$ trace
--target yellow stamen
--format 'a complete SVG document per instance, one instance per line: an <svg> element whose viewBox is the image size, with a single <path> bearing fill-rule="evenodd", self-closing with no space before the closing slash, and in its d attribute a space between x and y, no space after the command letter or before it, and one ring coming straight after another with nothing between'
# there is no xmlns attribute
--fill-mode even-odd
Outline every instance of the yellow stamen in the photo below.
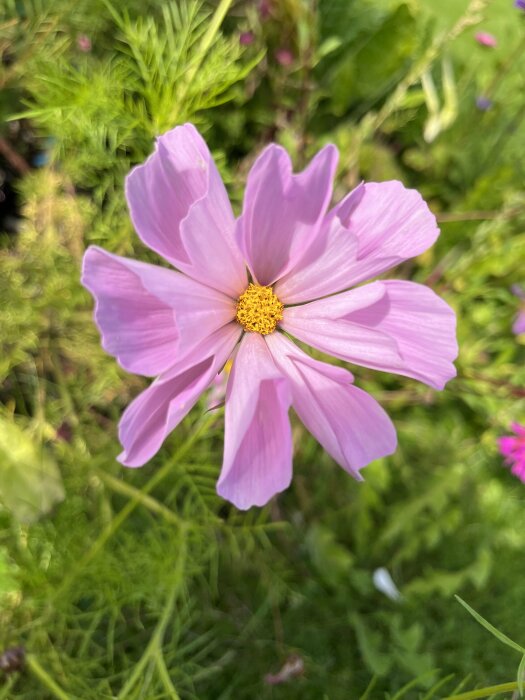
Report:
<svg viewBox="0 0 525 700"><path fill-rule="evenodd" d="M255 332L265 335L272 333L275 329L279 321L283 319L283 312L284 306L273 292L271 287L258 285L250 283L247 289L239 298L236 307L237 311L236 315L236 319L243 327L246 331Z"/></svg>

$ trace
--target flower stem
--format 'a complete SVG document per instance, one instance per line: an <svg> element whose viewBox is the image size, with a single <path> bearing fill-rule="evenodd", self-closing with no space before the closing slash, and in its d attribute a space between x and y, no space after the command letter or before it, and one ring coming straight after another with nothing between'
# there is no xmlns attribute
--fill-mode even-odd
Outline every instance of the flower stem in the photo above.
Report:
<svg viewBox="0 0 525 700"><path fill-rule="evenodd" d="M191 85L207 53L210 48L221 25L233 1L234 0L221 0L215 11L207 29L203 37L193 63L188 69L185 78L185 84L181 94L178 99L179 103L183 103L190 85Z"/></svg>
<svg viewBox="0 0 525 700"><path fill-rule="evenodd" d="M443 700L477 700L483 698L487 698L501 693L514 691L518 689L518 685L517 682L510 682L502 684L483 688L447 697Z"/></svg>
<svg viewBox="0 0 525 700"><path fill-rule="evenodd" d="M61 598L78 576L103 548L107 542L116 532L140 503L142 502L144 497L170 473L174 464L180 461L187 454L202 432L214 422L215 416L209 414L204 418L187 439L175 453L172 458L165 463L140 490L134 491L128 502L106 527L97 539L71 572L63 581L61 585L57 587L53 600Z"/></svg>
<svg viewBox="0 0 525 700"><path fill-rule="evenodd" d="M32 673L53 696L59 700L70 700L69 696L63 691L53 679L44 669L33 655L28 655L26 661L27 667Z"/></svg>

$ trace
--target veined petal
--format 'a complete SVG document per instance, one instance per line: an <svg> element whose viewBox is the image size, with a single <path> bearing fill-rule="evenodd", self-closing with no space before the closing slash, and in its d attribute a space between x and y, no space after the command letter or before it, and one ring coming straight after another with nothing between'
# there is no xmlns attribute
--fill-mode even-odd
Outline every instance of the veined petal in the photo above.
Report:
<svg viewBox="0 0 525 700"><path fill-rule="evenodd" d="M435 242L439 234L436 219L418 192L405 188L398 180L379 183L362 183L331 211L326 218L314 248L308 250L295 268L279 282L275 290L280 299L286 304L299 303L344 290L383 273L397 264L422 253Z"/></svg>
<svg viewBox="0 0 525 700"><path fill-rule="evenodd" d="M238 296L246 286L247 280L243 262L234 240L235 221L225 187L206 144L193 125L184 124L157 138L155 151L145 163L134 168L126 179L126 194L132 220L138 234L144 243L186 274L233 297Z"/></svg>
<svg viewBox="0 0 525 700"><path fill-rule="evenodd" d="M227 388L225 418L225 441L223 466L217 487L218 493L241 509L265 505L273 495L289 487L292 475L292 441L288 412L291 401L290 389L286 378L279 372L261 335L254 333L246 333L243 338L234 361Z"/></svg>
<svg viewBox="0 0 525 700"><path fill-rule="evenodd" d="M84 256L82 283L93 295L96 301L95 319L102 336L102 345L106 351L116 357L123 368L131 372L148 376L155 376L165 371L194 346L222 326L230 322L235 316L235 304L229 297L178 272L115 255L95 246L90 246Z"/></svg>
<svg viewBox="0 0 525 700"><path fill-rule="evenodd" d="M292 385L293 407L306 427L336 462L357 479L361 479L358 471L373 460L394 453L397 443L395 429L389 417L381 407L370 395L354 386L352 375L346 370L312 359L281 334L274 333L266 337L266 342L278 367L288 378Z"/></svg>
<svg viewBox="0 0 525 700"><path fill-rule="evenodd" d="M210 336L194 351L181 360L165 374L160 376L152 385L138 396L125 411L119 425L119 437L124 449L118 458L121 463L129 467L139 467L146 463L157 452L168 435L188 413L201 395L211 384L226 362L241 334L241 330L238 324L232 323L220 329Z"/></svg>
<svg viewBox="0 0 525 700"><path fill-rule="evenodd" d="M331 144L321 150L303 172L293 175L290 159L286 151L274 143L266 148L256 161L248 175L243 211L237 222L236 233L238 244L243 253L255 280L262 285L270 285L294 266L316 236L332 194L332 182L338 158L337 149Z"/></svg>
<svg viewBox="0 0 525 700"><path fill-rule="evenodd" d="M286 309L281 327L301 340L325 352L350 362L414 378L439 389L457 374L453 363L458 351L455 331L456 319L453 310L428 287L407 281L389 280L376 282L356 289L300 306Z"/></svg>

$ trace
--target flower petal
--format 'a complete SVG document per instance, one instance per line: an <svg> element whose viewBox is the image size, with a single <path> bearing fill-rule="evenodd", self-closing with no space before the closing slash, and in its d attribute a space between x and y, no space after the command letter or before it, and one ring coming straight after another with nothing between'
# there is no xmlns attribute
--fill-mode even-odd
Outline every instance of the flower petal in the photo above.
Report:
<svg viewBox="0 0 525 700"><path fill-rule="evenodd" d="M223 465L217 488L219 494L240 509L245 509L266 504L272 496L288 487L292 476L292 447L291 430L288 414L291 398L288 382L278 370L262 337L255 333L249 333L244 336L233 364L227 390L225 418L225 441Z"/></svg>
<svg viewBox="0 0 525 700"><path fill-rule="evenodd" d="M284 329L306 343L344 360L376 369L408 376L440 389L457 374L453 362L458 352L455 329L456 319L454 311L429 288L412 282L397 280L375 282L356 289L300 306L288 308L281 324Z"/></svg>
<svg viewBox="0 0 525 700"><path fill-rule="evenodd" d="M304 257L298 264L276 287L276 293L284 303L299 303L344 290L380 274L409 258L419 255L434 243L440 233L435 218L418 192L404 187L398 180L379 183L362 183L331 211L326 218L315 247L305 253Z"/></svg>
<svg viewBox="0 0 525 700"><path fill-rule="evenodd" d="M233 323L220 329L202 343L197 350L184 358L167 373L162 375L133 401L124 413L119 425L119 437L124 449L117 459L124 465L130 467L139 467L146 463L157 452L168 435L188 413L200 396L210 385L227 360L240 336L241 330L238 324Z"/></svg>
<svg viewBox="0 0 525 700"><path fill-rule="evenodd" d="M352 375L346 370L312 359L281 334L274 333L266 337L267 344L277 365L290 381L292 386L293 406L302 422L331 456L356 479L361 479L358 471L373 460L394 453L397 443L395 429L389 417L381 407L370 395L354 386Z"/></svg>
<svg viewBox="0 0 525 700"><path fill-rule="evenodd" d="M236 237L254 278L260 285L270 285L293 267L316 236L332 194L332 182L338 156L335 146L329 145L322 149L303 172L294 175L288 153L279 146L272 144L266 148L256 161L248 175L243 211L237 223Z"/></svg>
<svg viewBox="0 0 525 700"><path fill-rule="evenodd" d="M226 190L206 144L193 125L185 124L168 132L157 139L155 152L141 165L134 168L126 179L126 194L133 224L143 242L175 266L192 277L236 298L247 285L245 267L233 236L235 221Z"/></svg>
<svg viewBox="0 0 525 700"><path fill-rule="evenodd" d="M95 319L102 336L102 345L106 351L116 357L123 368L131 372L148 376L155 376L165 371L194 346L204 338L231 321L235 316L235 305L232 300L219 292L175 271L114 255L93 245L85 252L82 282L96 299Z"/></svg>

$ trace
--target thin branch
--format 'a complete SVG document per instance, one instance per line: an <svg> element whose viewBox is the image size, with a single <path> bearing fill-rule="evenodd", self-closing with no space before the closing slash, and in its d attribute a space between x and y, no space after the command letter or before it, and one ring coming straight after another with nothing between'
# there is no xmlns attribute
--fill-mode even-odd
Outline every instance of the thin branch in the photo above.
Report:
<svg viewBox="0 0 525 700"><path fill-rule="evenodd" d="M0 154L4 156L9 165L21 175L27 175L30 171L30 167L26 160L18 153L13 148L6 139L0 137Z"/></svg>

